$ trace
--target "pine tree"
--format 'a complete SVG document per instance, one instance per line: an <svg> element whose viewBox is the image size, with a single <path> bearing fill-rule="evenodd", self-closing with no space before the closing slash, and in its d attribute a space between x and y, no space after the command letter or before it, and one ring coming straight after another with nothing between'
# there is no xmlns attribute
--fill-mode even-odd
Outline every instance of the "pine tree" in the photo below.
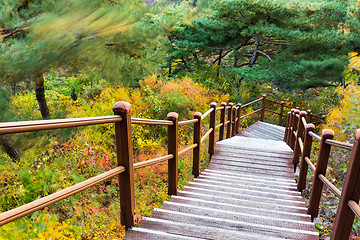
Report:
<svg viewBox="0 0 360 240"><path fill-rule="evenodd" d="M169 33L173 48L170 54L170 59L182 59L177 63L178 69L172 69L173 72L184 70L191 71L201 66L218 66L232 72L237 76L234 80L235 89L239 86L239 81L264 81L273 82L278 88L306 88L318 86L331 86L338 85L342 80L342 72L348 61L347 53L360 47L358 11L358 4L353 1L323 0L311 1L299 0L295 1L275 0L214 0L210 4L208 9L189 24L182 24L176 31Z"/></svg>
<svg viewBox="0 0 360 240"><path fill-rule="evenodd" d="M34 82L37 101L43 118L50 118L50 113L47 107L44 89L44 75L49 69L63 67L78 69L89 69L100 72L108 80L128 79L130 73L133 80L136 74L140 74L147 66L142 64L144 52L156 32L151 30L152 25L145 26L143 19L148 8L143 1L114 1L96 0L92 1L80 0L64 0L58 1L52 0L42 1L30 0L24 1L12 0L1 3L0 8L5 12L0 24L2 31L0 46L0 80L7 83L11 82L30 81Z"/></svg>

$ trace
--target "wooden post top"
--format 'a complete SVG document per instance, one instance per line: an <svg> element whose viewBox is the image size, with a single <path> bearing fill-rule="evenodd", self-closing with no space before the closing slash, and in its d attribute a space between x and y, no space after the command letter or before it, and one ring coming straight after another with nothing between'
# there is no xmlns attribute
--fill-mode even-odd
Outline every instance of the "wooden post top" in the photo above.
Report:
<svg viewBox="0 0 360 240"><path fill-rule="evenodd" d="M233 103L229 102L228 104L229 106L233 106Z"/></svg>
<svg viewBox="0 0 360 240"><path fill-rule="evenodd" d="M195 112L194 114L194 118L201 118L202 117L202 113L198 112Z"/></svg>
<svg viewBox="0 0 360 240"><path fill-rule="evenodd" d="M300 111L299 113L301 117L305 117L307 114L307 112L305 111Z"/></svg>
<svg viewBox="0 0 360 240"><path fill-rule="evenodd" d="M334 137L334 131L330 129L325 129L323 130L322 131L322 138L331 139Z"/></svg>
<svg viewBox="0 0 360 240"><path fill-rule="evenodd" d="M355 141L360 141L360 129L357 129L355 132Z"/></svg>
<svg viewBox="0 0 360 240"><path fill-rule="evenodd" d="M222 102L221 105L222 106L226 106L228 104L226 102Z"/></svg>
<svg viewBox="0 0 360 240"><path fill-rule="evenodd" d="M306 123L305 129L309 131L314 131L315 129L315 125L311 123L307 124Z"/></svg>
<svg viewBox="0 0 360 240"><path fill-rule="evenodd" d="M215 108L217 104L216 102L211 102L210 105L210 107Z"/></svg>
<svg viewBox="0 0 360 240"><path fill-rule="evenodd" d="M131 108L131 104L125 101L120 101L116 103L115 103L113 107L113 110L114 114L125 113L130 112Z"/></svg>
<svg viewBox="0 0 360 240"><path fill-rule="evenodd" d="M237 106L240 107L243 105L240 103L238 103Z"/></svg>
<svg viewBox="0 0 360 240"><path fill-rule="evenodd" d="M176 120L178 119L178 113L174 112L171 112L167 114L167 119L169 120L173 120L171 121Z"/></svg>

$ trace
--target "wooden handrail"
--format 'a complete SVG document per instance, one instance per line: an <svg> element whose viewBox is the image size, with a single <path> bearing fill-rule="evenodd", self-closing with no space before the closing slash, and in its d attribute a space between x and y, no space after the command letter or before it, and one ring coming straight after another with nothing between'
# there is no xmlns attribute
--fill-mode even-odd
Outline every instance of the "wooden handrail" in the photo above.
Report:
<svg viewBox="0 0 360 240"><path fill-rule="evenodd" d="M207 138L210 134L211 132L212 134L213 128L210 128L204 135L201 139L201 141L199 142L203 143Z"/></svg>
<svg viewBox="0 0 360 240"><path fill-rule="evenodd" d="M344 150L348 150L351 151L353 147L353 144L352 144L341 142L334 140L327 139L326 142L328 144L332 146L338 147L344 149Z"/></svg>
<svg viewBox="0 0 360 240"><path fill-rule="evenodd" d="M333 184L327 179L326 178L324 175L320 174L318 176L319 178L329 189L330 190L339 198L341 197L341 191Z"/></svg>
<svg viewBox="0 0 360 240"><path fill-rule="evenodd" d="M298 141L300 150L303 155L304 149L304 144L301 137L298 137Z"/></svg>
<svg viewBox="0 0 360 240"><path fill-rule="evenodd" d="M173 158L174 156L173 154L169 154L164 156L152 159L140 162L134 163L134 168L135 170L141 168L149 166L159 164L157 163L161 163Z"/></svg>
<svg viewBox="0 0 360 240"><path fill-rule="evenodd" d="M276 112L271 110L265 109L266 112L268 112L278 115L280 115L280 113Z"/></svg>
<svg viewBox="0 0 360 240"><path fill-rule="evenodd" d="M201 118L202 120L207 117L210 113L214 111L213 107L212 109L211 107L208 111L203 114Z"/></svg>
<svg viewBox="0 0 360 240"><path fill-rule="evenodd" d="M322 140L321 139L321 137L313 132L314 131L310 131L309 134L311 136L318 141Z"/></svg>
<svg viewBox="0 0 360 240"><path fill-rule="evenodd" d="M120 166L113 169L94 177L80 183L74 185L42 198L16 208L0 214L0 226L20 218L48 206L60 201L75 194L104 181L108 179L118 175L122 173L126 170L124 166Z"/></svg>
<svg viewBox="0 0 360 240"><path fill-rule="evenodd" d="M251 102L247 103L243 105L242 104L242 108L246 107L257 102L261 101L263 98L258 98L260 99L257 99Z"/></svg>
<svg viewBox="0 0 360 240"><path fill-rule="evenodd" d="M359 203L354 202L356 201L350 200L348 201L348 205L356 216L357 216L358 219L360 219L360 208L358 204Z"/></svg>
<svg viewBox="0 0 360 240"><path fill-rule="evenodd" d="M260 109L262 108L258 109L250 113L240 117L240 119L242 119L256 113L262 110Z"/></svg>
<svg viewBox="0 0 360 240"><path fill-rule="evenodd" d="M178 122L178 126L182 126L187 125L198 122L198 119L193 119L189 120L181 121Z"/></svg>
<svg viewBox="0 0 360 240"><path fill-rule="evenodd" d="M315 172L315 166L310 160L308 157L306 157L304 158L306 162L310 168L312 172Z"/></svg>
<svg viewBox="0 0 360 240"><path fill-rule="evenodd" d="M216 130L222 126L223 126L223 123L219 123L221 124L216 125L215 130Z"/></svg>
<svg viewBox="0 0 360 240"><path fill-rule="evenodd" d="M193 144L183 149L178 152L178 155L181 156L188 152L189 151L190 151L198 146L197 144Z"/></svg>
<svg viewBox="0 0 360 240"><path fill-rule="evenodd" d="M4 123L0 123L0 134L10 134L26 132L46 130L49 130L65 128L85 126L92 125L110 123L119 122L123 119L119 116L103 116L101 117L92 117L80 118L60 119L46 120L30 121L12 122Z"/></svg>
<svg viewBox="0 0 360 240"><path fill-rule="evenodd" d="M132 124L137 124L154 125L169 125L167 126L173 125L173 122L165 120L146 119L138 118L132 118L131 121Z"/></svg>

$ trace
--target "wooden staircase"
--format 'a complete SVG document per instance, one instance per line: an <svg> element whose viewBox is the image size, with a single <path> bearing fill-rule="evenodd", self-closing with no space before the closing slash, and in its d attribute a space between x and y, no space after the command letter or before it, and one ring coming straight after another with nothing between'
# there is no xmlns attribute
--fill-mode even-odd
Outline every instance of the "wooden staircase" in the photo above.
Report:
<svg viewBox="0 0 360 240"><path fill-rule="evenodd" d="M310 218L306 213L305 205L300 193L296 189L292 160L293 150L283 141L285 128L262 122L257 122L233 137L216 143L215 152L211 159L209 168L175 196L171 197L170 201L164 203L161 209L154 209L151 218L143 218L139 227L129 228L125 239L276 239L318 239L319 237Z"/></svg>

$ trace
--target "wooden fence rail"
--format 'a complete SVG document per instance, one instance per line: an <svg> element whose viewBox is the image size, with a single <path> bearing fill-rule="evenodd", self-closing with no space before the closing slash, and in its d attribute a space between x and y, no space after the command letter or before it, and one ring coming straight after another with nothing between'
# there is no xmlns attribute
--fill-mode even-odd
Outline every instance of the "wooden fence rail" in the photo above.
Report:
<svg viewBox="0 0 360 240"><path fill-rule="evenodd" d="M293 157L294 171L299 163L299 158L301 154L300 168L297 189L303 191L306 185L306 179L309 167L314 174L314 178L312 183L311 192L308 209L308 213L311 217L313 221L318 215L320 200L324 185L340 199L337 211L334 225L331 237L332 240L342 240L349 239L350 234L355 215L359 217L360 213L359 201L360 195L360 129L356 130L355 135L355 140L354 144L345 143L333 140L334 136L334 132L329 129L322 130L321 137L315 133L315 125L309 122L313 116L324 120L324 116L320 117L308 111L300 111L297 109L292 109L287 114L286 126L284 140L294 151ZM351 151L351 154L342 191L340 190L326 178L326 171L332 146L337 147L342 149ZM319 141L320 145L315 166L311 161L310 158L313 140Z"/></svg>
<svg viewBox="0 0 360 240"><path fill-rule="evenodd" d="M192 150L193 154L193 167L192 172L195 177L199 176L201 152L205 140L209 138L208 147L208 152L210 156L214 153L217 131L218 131L218 142L224 139L226 129L226 138L230 138L238 133L241 126L241 120L260 112L259 120L264 121L266 112L278 115L278 125L282 125L283 117L286 116L286 124L284 140L294 151L293 161L295 170L301 155L298 190L302 191L305 187L308 168L315 172L308 212L313 218L317 216L319 200L322 192L323 183L338 196L340 196L340 201L332 239L346 239L338 236L347 236L350 232L352 223L355 215L360 216L360 208L357 204L359 200L360 186L360 146L358 142L360 138L360 130L357 130L354 145L332 140L333 134L330 130L326 130L321 137L314 133L315 125L310 123L312 117L320 117L308 111L302 111L294 108L285 115L283 114L284 108L291 108L282 102L267 99L265 94L262 97L246 104L221 103L219 108L216 103L210 103L210 109L203 114L196 112L193 119L178 122L178 113L169 113L166 120L131 118L131 105L126 102L118 102L113 106L114 116L87 118L50 120L4 123L0 123L0 134L6 134L35 131L109 123L115 123L115 138L117 161L117 167L109 171L48 196L11 210L0 214L0 226L64 199L114 176L118 176L119 180L121 223L127 228L134 225L135 196L134 183L134 170L168 161L168 195L176 195L178 187L178 157L183 155ZM164 156L137 163L133 161L132 134L132 124L158 125L164 125L168 127L168 154ZM331 146L338 147L352 151L343 191L341 192L325 178L327 164ZM193 124L194 128L193 144L179 151L178 136L178 126ZM310 156L313 139L321 142L316 168L310 160ZM250 113L242 115L243 109L261 101L261 108L255 110ZM280 106L278 112L266 108L266 101ZM204 126L203 119L210 117L208 130L202 134ZM217 118L219 122L216 126Z"/></svg>

